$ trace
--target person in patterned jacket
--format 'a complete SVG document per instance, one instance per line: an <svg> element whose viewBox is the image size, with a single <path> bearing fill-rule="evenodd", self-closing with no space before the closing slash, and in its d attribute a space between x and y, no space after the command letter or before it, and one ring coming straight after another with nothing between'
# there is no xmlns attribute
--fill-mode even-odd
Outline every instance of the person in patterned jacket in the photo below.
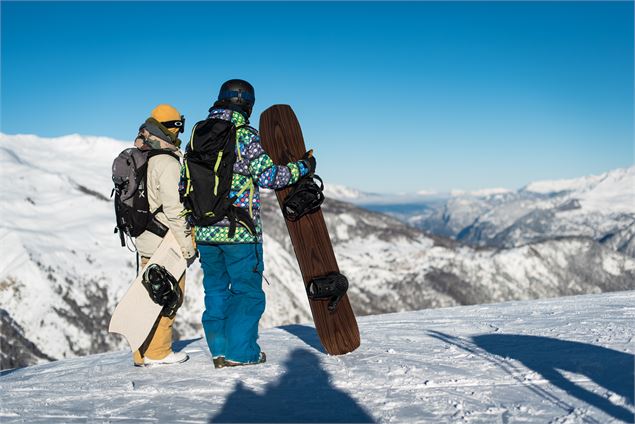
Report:
<svg viewBox="0 0 635 424"><path fill-rule="evenodd" d="M294 184L302 177L315 170L315 159L309 154L299 161L277 166L262 147L257 130L247 126L255 100L254 87L244 80L229 80L222 85L217 100L209 111L209 117L231 121L237 128L237 158L234 164L230 197L237 196L234 205L248 211L255 226L255 232L242 225L237 225L231 238L230 221L226 218L214 225L205 227L195 226L195 238L200 254L200 259L204 275L205 305L202 321L208 345L212 355L215 367L246 365L265 362L266 357L257 343L259 321L265 309L265 294L262 289L263 257L259 188L278 189Z"/></svg>

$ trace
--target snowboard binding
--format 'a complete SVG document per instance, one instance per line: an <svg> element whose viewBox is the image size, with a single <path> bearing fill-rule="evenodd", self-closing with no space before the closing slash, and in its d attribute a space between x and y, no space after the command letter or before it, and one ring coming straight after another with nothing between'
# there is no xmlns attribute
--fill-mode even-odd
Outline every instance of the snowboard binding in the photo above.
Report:
<svg viewBox="0 0 635 424"><path fill-rule="evenodd" d="M328 309L331 313L335 311L340 300L346 294L349 284L347 278L340 273L335 272L321 277L317 277L311 280L306 288L307 293L310 300L329 300Z"/></svg>
<svg viewBox="0 0 635 424"><path fill-rule="evenodd" d="M303 216L316 210L321 206L325 198L323 193L324 185L322 179L313 173L312 175L307 175L299 180L294 186L283 202L283 214L285 218L291 221L296 221Z"/></svg>
<svg viewBox="0 0 635 424"><path fill-rule="evenodd" d="M163 306L161 313L162 316L173 317L180 305L182 300L182 293L177 281L163 266L156 264L151 264L145 269L142 279L142 283L148 292L152 300L157 304Z"/></svg>

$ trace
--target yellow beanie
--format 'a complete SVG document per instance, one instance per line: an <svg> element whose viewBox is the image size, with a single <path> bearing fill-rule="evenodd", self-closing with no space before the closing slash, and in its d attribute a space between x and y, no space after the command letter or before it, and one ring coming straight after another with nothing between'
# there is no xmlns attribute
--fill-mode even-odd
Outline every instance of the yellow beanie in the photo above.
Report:
<svg viewBox="0 0 635 424"><path fill-rule="evenodd" d="M161 104L154 108L151 113L151 116L158 121L161 122L173 121L181 119L181 114L173 106L166 104Z"/></svg>

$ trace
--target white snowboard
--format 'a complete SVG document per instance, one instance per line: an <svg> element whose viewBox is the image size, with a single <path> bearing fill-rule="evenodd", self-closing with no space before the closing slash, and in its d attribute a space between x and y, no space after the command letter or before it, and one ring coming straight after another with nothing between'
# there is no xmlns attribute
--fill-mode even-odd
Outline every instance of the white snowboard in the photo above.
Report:
<svg viewBox="0 0 635 424"><path fill-rule="evenodd" d="M141 271L115 309L112 316L109 327L109 332L121 334L126 338L133 352L137 350L143 343L152 329L157 318L163 307L153 302L142 282L143 271L151 264L156 263L165 267L178 281L185 271L186 267L186 260L182 257L181 249L171 231L168 231L155 253Z"/></svg>

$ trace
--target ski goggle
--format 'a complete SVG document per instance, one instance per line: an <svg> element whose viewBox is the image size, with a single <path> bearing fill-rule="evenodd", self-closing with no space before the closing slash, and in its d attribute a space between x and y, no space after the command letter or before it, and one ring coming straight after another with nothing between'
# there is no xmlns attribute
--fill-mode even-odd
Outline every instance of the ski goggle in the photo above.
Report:
<svg viewBox="0 0 635 424"><path fill-rule="evenodd" d="M237 91L230 90L226 91L219 92L218 100L224 100L228 99L235 98L241 99L251 104L255 103L255 97L253 94L246 91Z"/></svg>
<svg viewBox="0 0 635 424"><path fill-rule="evenodd" d="M179 129L179 133L183 133L184 129L185 119L183 115L180 116L182 117L178 120L168 121L161 122L162 125L167 128L177 128Z"/></svg>

